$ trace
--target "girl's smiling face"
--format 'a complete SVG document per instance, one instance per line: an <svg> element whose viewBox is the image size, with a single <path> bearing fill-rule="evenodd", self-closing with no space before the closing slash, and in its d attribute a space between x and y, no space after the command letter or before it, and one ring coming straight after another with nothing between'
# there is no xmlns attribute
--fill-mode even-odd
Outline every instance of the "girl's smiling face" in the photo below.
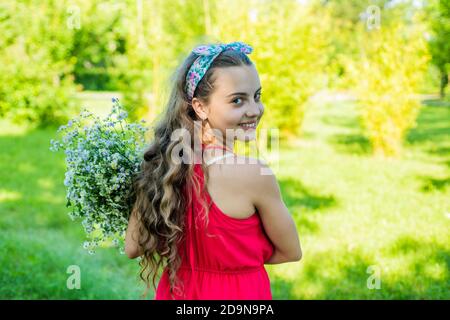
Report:
<svg viewBox="0 0 450 320"><path fill-rule="evenodd" d="M215 137L221 142L224 136L229 143L237 139L243 141L255 140L256 134L256 128L264 112L264 107L260 99L261 95L261 86L258 74L254 65L243 65L237 66L214 69L214 88L212 93L209 98L209 103L205 105L196 98L193 98L192 105L199 117L203 119L208 118L208 123L204 130L213 129ZM218 134L223 136L217 138Z"/></svg>

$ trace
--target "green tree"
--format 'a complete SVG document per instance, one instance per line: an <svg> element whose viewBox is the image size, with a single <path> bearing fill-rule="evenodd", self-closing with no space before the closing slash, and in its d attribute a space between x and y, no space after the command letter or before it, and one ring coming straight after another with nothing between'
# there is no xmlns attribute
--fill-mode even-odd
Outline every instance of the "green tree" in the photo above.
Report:
<svg viewBox="0 0 450 320"><path fill-rule="evenodd" d="M46 125L66 121L69 113L74 111L74 106L70 98L77 89L73 82L73 70L74 60L69 58L69 53L72 46L72 29L67 26L67 2L47 0L43 1L29 0L20 2L9 0L0 4L0 66L0 116L9 118L16 122L23 122L36 125Z"/></svg>
<svg viewBox="0 0 450 320"><path fill-rule="evenodd" d="M432 62L439 70L441 79L440 84L440 94L441 98L445 98L445 89L449 82L450 60L450 1L446 0L437 0L432 2L428 8L430 19L429 18L432 32L432 36L429 42L430 51L432 56Z"/></svg>
<svg viewBox="0 0 450 320"><path fill-rule="evenodd" d="M84 89L91 90L118 90L118 74L117 62L125 53L125 36L127 27L122 19L122 15L127 5L125 2L119 2L112 0L100 1L102 2L83 0L73 0L67 10L73 15L74 19L79 12L80 18L79 25L73 26L73 44L69 55L75 58L75 63L73 72L76 82L82 84Z"/></svg>
<svg viewBox="0 0 450 320"><path fill-rule="evenodd" d="M367 32L366 40L361 43L361 56L358 61L351 66L353 75L356 80L355 91L357 95L361 109L362 120L365 127L367 135L373 146L375 153L384 156L397 156L401 154L401 147L406 131L414 126L420 107L420 102L415 95L422 82L429 58L424 33L425 29L418 21L407 25L400 21L382 27L378 30Z"/></svg>
<svg viewBox="0 0 450 320"><path fill-rule="evenodd" d="M123 18L124 22L127 26L127 31L125 37L125 55L118 57L117 63L120 76L120 89L124 94L124 105L130 111L132 116L138 118L146 118L150 121L154 120L157 115L162 110L169 86L170 76L177 66L197 41L202 38L205 33L204 14L204 8L201 0L188 1L176 0L170 2L159 0L134 1L129 0L129 4Z"/></svg>
<svg viewBox="0 0 450 320"><path fill-rule="evenodd" d="M313 2L306 4L291 0L271 1L233 1L220 2L218 7L213 37L227 42L239 40L249 43L254 49L251 58L256 64L262 82L262 100L266 107L261 127L270 128L279 128L280 138L298 137L301 133L301 128L307 99L319 88L324 87L326 61L329 48L329 38L327 34L328 17L324 11Z"/></svg>

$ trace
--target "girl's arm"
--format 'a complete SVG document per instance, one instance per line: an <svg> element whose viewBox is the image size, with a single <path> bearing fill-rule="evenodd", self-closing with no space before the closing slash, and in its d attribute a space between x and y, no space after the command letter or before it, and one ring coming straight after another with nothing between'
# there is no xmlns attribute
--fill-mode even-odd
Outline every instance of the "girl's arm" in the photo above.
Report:
<svg viewBox="0 0 450 320"><path fill-rule="evenodd" d="M275 249L272 255L268 260L263 263L268 264L279 264L288 262L292 262L300 260L301 259L296 260L292 260L292 259L283 255L283 253L282 253L276 249Z"/></svg>
<svg viewBox="0 0 450 320"><path fill-rule="evenodd" d="M139 232L138 221L135 213L131 213L129 221L128 226L126 233L125 242L125 252L127 256L131 259L137 258L143 254L142 248L139 246L138 239Z"/></svg>
<svg viewBox="0 0 450 320"><path fill-rule="evenodd" d="M254 205L258 211L266 233L274 246L275 250L271 258L264 263L273 264L299 261L302 257L302 252L297 230L294 222L286 206L283 201L278 183L275 176L269 167L262 163L257 164L259 165L254 166L249 170L251 173L251 181L253 200ZM271 174L261 174L263 168L266 173L270 172Z"/></svg>

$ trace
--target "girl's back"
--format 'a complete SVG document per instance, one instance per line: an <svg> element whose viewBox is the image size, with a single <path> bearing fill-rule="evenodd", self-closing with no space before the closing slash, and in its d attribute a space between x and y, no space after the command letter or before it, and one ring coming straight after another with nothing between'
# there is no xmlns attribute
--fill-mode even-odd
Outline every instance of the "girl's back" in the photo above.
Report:
<svg viewBox="0 0 450 320"><path fill-rule="evenodd" d="M225 159L221 159L216 162L209 165L208 168L209 179L207 185L207 190L214 203L224 213L232 218L241 219L247 218L254 214L256 210L252 200L252 191L251 178L249 173L253 171L249 167L257 165L250 163L249 158L235 155Z"/></svg>
<svg viewBox="0 0 450 320"><path fill-rule="evenodd" d="M210 178L212 189L208 188L205 192L200 195L210 206L207 227L203 216L204 212L199 200L193 192L193 204L186 209L186 224L185 237L179 247L182 263L177 275L181 281L174 291L173 299L272 299L269 279L263 263L272 255L274 248L264 231L259 215L251 203L250 192L247 191L248 183L245 179L245 167L252 164L215 164L210 166ZM164 270L156 292L156 299L171 299L168 275L168 271ZM203 188L204 177L201 165L196 164L194 170ZM215 195L221 202L217 203L211 194ZM231 211L222 211L220 205L224 208ZM238 198L233 204L233 197Z"/></svg>

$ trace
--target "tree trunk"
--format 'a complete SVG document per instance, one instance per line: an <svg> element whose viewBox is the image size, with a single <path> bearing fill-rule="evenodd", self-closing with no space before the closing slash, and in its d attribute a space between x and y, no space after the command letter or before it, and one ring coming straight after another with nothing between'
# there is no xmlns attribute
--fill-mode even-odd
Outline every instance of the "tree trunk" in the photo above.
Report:
<svg viewBox="0 0 450 320"><path fill-rule="evenodd" d="M440 96L442 100L445 96L445 89L449 81L447 72L443 71L441 71L441 75L440 90Z"/></svg>

